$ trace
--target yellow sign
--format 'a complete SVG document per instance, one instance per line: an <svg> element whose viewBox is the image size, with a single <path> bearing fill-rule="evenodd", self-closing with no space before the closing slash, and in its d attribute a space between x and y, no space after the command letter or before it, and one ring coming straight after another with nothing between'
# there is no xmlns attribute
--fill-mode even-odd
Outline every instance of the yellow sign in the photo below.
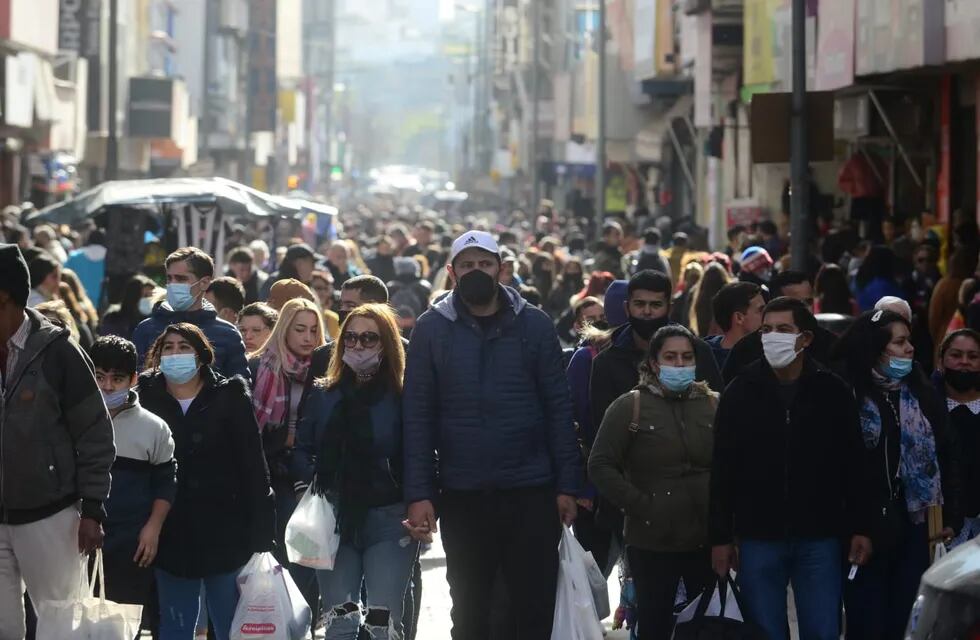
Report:
<svg viewBox="0 0 980 640"><path fill-rule="evenodd" d="M607 212L621 212L626 210L627 202L627 187L625 177L620 174L615 174L609 177L606 187L605 207Z"/></svg>
<svg viewBox="0 0 980 640"><path fill-rule="evenodd" d="M278 97L279 106L282 122L287 124L296 122L296 91L287 89L280 89Z"/></svg>
<svg viewBox="0 0 980 640"><path fill-rule="evenodd" d="M774 32L773 17L776 11L784 4L784 0L745 0L744 11L744 85L768 84L775 81L774 46Z"/></svg>

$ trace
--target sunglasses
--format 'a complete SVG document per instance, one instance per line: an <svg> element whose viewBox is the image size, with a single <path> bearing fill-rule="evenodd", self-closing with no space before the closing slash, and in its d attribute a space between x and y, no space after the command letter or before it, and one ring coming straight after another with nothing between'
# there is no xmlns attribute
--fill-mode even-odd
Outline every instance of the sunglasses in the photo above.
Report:
<svg viewBox="0 0 980 640"><path fill-rule="evenodd" d="M374 347L380 343L380 334L368 331L363 333L347 332L343 334L343 340L346 348L353 348L359 343L364 348L369 349Z"/></svg>

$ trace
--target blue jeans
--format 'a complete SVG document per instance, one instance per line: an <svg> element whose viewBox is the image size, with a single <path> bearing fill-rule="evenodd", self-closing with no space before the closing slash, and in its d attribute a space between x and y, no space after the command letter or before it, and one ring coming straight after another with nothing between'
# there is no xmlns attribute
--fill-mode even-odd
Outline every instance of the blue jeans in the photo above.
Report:
<svg viewBox="0 0 980 640"><path fill-rule="evenodd" d="M356 640L363 624L367 637L373 640L402 640L404 636L403 613L404 596L409 585L420 544L411 539L401 523L407 514L405 505L397 504L369 510L359 536L351 543L342 543L338 551L333 571L316 571L326 617L325 640ZM363 581L368 601L361 606L360 599Z"/></svg>
<svg viewBox="0 0 980 640"><path fill-rule="evenodd" d="M201 591L203 585L209 615L214 627L216 640L227 640L229 635L239 598L239 593L236 581L240 569L228 573L209 576L202 579L180 578L158 569L156 575L160 606L160 640L193 640L201 606Z"/></svg>
<svg viewBox="0 0 980 640"><path fill-rule="evenodd" d="M792 583L795 599L801 640L839 640L842 581L842 551L840 543L836 538L823 539L794 539L787 541L742 540L739 544L739 568L737 578L747 615L766 632L770 640L784 640L788 637L787 604L787 585Z"/></svg>

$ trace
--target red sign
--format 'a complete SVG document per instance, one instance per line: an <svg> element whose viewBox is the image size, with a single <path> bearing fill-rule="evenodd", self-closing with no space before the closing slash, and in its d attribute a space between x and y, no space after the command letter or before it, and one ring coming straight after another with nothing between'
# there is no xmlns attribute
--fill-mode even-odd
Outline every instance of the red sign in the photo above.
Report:
<svg viewBox="0 0 980 640"><path fill-rule="evenodd" d="M726 229L730 229L737 225L749 226L754 223L767 219L767 217L757 200L751 199L731 200L725 208L726 222Z"/></svg>
<svg viewBox="0 0 980 640"><path fill-rule="evenodd" d="M268 635L276 633L276 625L272 623L247 623L241 626L241 630L244 635Z"/></svg>

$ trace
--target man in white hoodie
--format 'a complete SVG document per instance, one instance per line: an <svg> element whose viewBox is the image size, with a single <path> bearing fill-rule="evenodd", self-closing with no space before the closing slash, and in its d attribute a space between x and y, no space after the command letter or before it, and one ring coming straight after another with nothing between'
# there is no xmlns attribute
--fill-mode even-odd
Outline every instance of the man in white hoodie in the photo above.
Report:
<svg viewBox="0 0 980 640"><path fill-rule="evenodd" d="M70 253L64 266L77 274L87 294L97 308L100 307L102 287L105 276L105 265L107 250L105 246L105 236L101 230L95 229L90 233L85 246Z"/></svg>

